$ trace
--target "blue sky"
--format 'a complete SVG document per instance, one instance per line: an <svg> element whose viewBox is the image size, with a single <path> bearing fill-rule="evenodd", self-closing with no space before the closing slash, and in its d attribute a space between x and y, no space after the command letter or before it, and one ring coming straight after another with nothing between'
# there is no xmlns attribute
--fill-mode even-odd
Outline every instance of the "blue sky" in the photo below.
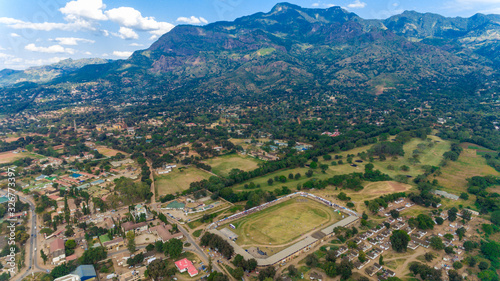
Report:
<svg viewBox="0 0 500 281"><path fill-rule="evenodd" d="M266 0L117 0L0 0L0 68L24 69L28 67L53 63L66 58L75 59L93 57L114 59L127 58L134 50L146 48L160 36L179 24L192 24L203 25L214 21L230 20L257 12L268 12L275 4L284 1ZM438 13L447 16L458 16L467 17L477 13L500 13L500 0L290 0L289 2L308 8L326 8L334 5L340 6L365 18L384 18L409 10Z"/></svg>

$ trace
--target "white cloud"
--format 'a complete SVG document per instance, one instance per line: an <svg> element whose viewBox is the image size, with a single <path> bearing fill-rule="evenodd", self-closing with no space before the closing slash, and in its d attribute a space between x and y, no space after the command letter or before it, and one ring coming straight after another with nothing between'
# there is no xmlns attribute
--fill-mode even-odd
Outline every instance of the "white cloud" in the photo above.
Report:
<svg viewBox="0 0 500 281"><path fill-rule="evenodd" d="M133 8L129 7L119 7L106 11L105 13L110 20L116 22L121 26L130 28L134 30L145 31L149 31L151 34L159 36L164 34L171 30L175 26L167 22L160 22L155 20L154 17L143 17L139 11Z"/></svg>
<svg viewBox="0 0 500 281"><path fill-rule="evenodd" d="M113 54L114 56L121 57L130 57L132 54L132 52L124 51L114 51Z"/></svg>
<svg viewBox="0 0 500 281"><path fill-rule="evenodd" d="M4 17L0 17L0 23L5 24L9 27L15 29L29 29L45 31L50 31L55 29L69 31L74 31L83 29L87 29L94 30L91 23L87 21L83 20L77 20L73 22L67 23L58 23L46 22L38 23L28 22L11 18Z"/></svg>
<svg viewBox="0 0 500 281"><path fill-rule="evenodd" d="M132 43L130 44L129 45L129 46L140 47L145 46L142 44L136 43Z"/></svg>
<svg viewBox="0 0 500 281"><path fill-rule="evenodd" d="M103 11L106 6L102 2L102 0L74 0L76 1L71 1L66 4L65 7L59 9L59 11L65 15L68 21L75 21L79 19L96 20L106 20L107 18Z"/></svg>
<svg viewBox="0 0 500 281"><path fill-rule="evenodd" d="M35 44L32 43L25 46L25 48L26 50L34 52L49 53L63 53L74 54L75 50L74 49L66 48L65 48L60 45L54 45L47 47L40 47L35 45Z"/></svg>
<svg viewBox="0 0 500 281"><path fill-rule="evenodd" d="M348 8L354 9L358 8L362 8L366 7L367 4L364 2L359 1L361 0L356 0L352 3L347 5Z"/></svg>
<svg viewBox="0 0 500 281"><path fill-rule="evenodd" d="M186 17L181 17L177 18L176 22L181 22L189 24L208 24L208 22L205 18L201 17L198 17L192 16L188 18Z"/></svg>
<svg viewBox="0 0 500 281"><path fill-rule="evenodd" d="M117 35L119 37L123 39L138 39L139 37L138 35L133 29L125 27L120 27L119 32Z"/></svg>
<svg viewBox="0 0 500 281"><path fill-rule="evenodd" d="M69 59L66 57L51 57L53 58L44 59L40 59L24 60L25 65L36 66L51 64L59 62L62 60Z"/></svg>
<svg viewBox="0 0 500 281"><path fill-rule="evenodd" d="M84 52L85 55L92 55L92 53L88 51Z"/></svg>
<svg viewBox="0 0 500 281"><path fill-rule="evenodd" d="M21 37L19 34L15 33L10 33L10 36L14 38Z"/></svg>
<svg viewBox="0 0 500 281"><path fill-rule="evenodd" d="M59 37L54 39L61 45L69 45L74 46L78 45L79 42L86 43L95 43L95 41L93 40L86 39L82 38L68 37Z"/></svg>
<svg viewBox="0 0 500 281"><path fill-rule="evenodd" d="M13 55L3 53L0 53L0 60L6 59L14 56L11 56Z"/></svg>
<svg viewBox="0 0 500 281"><path fill-rule="evenodd" d="M13 55L2 56L2 54L0 54L0 60L2 69L3 68L17 69L19 70L28 68L34 66L38 66L51 64L56 63L62 60L67 59L67 57L55 57L44 59L25 59L13 56Z"/></svg>
<svg viewBox="0 0 500 281"><path fill-rule="evenodd" d="M329 8L335 6L335 4L327 3L316 2L311 5L311 6L316 8L320 7L318 8Z"/></svg>

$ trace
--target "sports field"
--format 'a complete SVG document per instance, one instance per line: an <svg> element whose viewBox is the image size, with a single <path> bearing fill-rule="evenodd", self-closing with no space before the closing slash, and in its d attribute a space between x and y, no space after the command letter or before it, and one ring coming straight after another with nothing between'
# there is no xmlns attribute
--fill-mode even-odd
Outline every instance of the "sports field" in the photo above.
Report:
<svg viewBox="0 0 500 281"><path fill-rule="evenodd" d="M126 153L121 151L106 147L107 146L99 146L95 149L97 149L99 153L103 154L103 155L108 157L113 156L114 156L118 153L120 153L124 155L129 155Z"/></svg>
<svg viewBox="0 0 500 281"><path fill-rule="evenodd" d="M155 175L155 186L157 189L159 197L168 194L174 194L177 192L181 192L189 188L190 184L193 182L199 181L210 178L212 175L208 173L196 168L191 166L192 167L185 168L181 170L175 167L170 173L161 175Z"/></svg>
<svg viewBox="0 0 500 281"><path fill-rule="evenodd" d="M334 210L318 202L302 197L296 197L265 209L256 213L251 214L232 223L237 229L230 229L239 236L236 242L242 247L266 245L281 246L288 244L305 234L315 230L319 230L341 219L341 216L334 212ZM220 228L227 227L227 225Z"/></svg>
<svg viewBox="0 0 500 281"><path fill-rule="evenodd" d="M212 172L218 175L227 176L232 169L239 169L245 171L250 171L258 168L258 163L262 161L249 156L241 156L237 154L229 154L231 155L226 155L206 160L204 162L212 167Z"/></svg>

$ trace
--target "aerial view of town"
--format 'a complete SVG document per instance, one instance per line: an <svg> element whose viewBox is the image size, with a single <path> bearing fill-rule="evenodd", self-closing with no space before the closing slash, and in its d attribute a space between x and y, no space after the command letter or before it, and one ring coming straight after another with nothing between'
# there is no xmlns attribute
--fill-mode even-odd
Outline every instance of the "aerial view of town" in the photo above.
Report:
<svg viewBox="0 0 500 281"><path fill-rule="evenodd" d="M21 0L0 5L0 281L196 281L258 281L397 280L421 281L500 280L500 0L400 1L293 1L287 4L269 0L204 1Z"/></svg>

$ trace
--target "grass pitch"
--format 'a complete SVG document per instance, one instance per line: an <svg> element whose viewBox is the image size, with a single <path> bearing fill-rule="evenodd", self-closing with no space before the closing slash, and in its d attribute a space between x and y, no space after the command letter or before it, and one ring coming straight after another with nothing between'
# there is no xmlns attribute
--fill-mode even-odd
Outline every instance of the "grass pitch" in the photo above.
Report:
<svg viewBox="0 0 500 281"><path fill-rule="evenodd" d="M249 156L241 156L237 154L229 154L231 155L226 155L206 160L205 162L212 167L212 172L218 175L225 176L229 175L229 172L233 169L239 169L245 171L250 171L258 168L258 163L263 162L263 161L254 158Z"/></svg>
<svg viewBox="0 0 500 281"><path fill-rule="evenodd" d="M242 246L254 246L265 245L282 246L291 242L303 235L309 232L322 229L322 228L341 219L341 217L330 208L315 201L301 197L296 197L276 205L270 207L242 218L232 223L237 228L231 230L239 236L237 243Z"/></svg>

